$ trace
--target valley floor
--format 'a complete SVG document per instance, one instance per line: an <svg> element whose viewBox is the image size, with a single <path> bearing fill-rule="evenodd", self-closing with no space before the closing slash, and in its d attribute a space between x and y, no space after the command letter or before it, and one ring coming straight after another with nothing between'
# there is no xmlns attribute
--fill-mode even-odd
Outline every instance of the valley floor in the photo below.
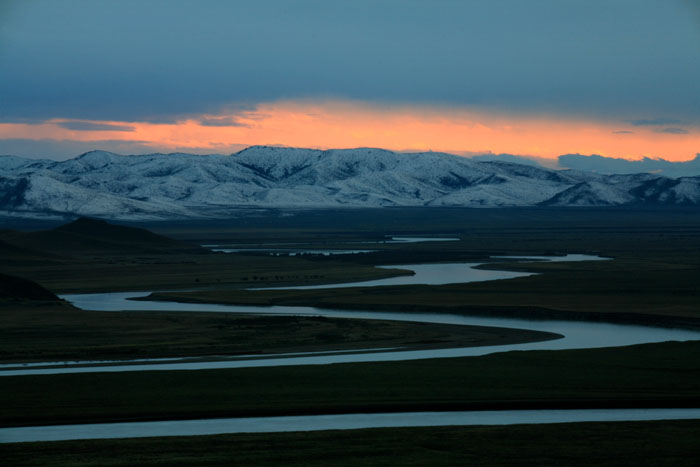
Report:
<svg viewBox="0 0 700 467"><path fill-rule="evenodd" d="M695 211L644 212L605 210L435 210L428 220L418 209L375 212L308 212L289 217L279 215L207 225L162 224L150 227L182 240L254 246L277 241L340 249L391 235L445 235L461 237L461 241L378 245L376 253L330 257L275 257L257 254L217 255L183 254L77 255L66 250L40 260L15 257L3 263L3 272L31 278L55 292L115 290L199 287L206 290L174 293L160 298L258 304L312 305L352 309L390 309L531 316L605 320L697 328L700 317L700 218ZM700 343L696 341L585 350L500 353L484 357L398 362L186 372L167 371L126 374L94 374L6 377L0 390L4 403L1 419L4 426L109 421L255 415L495 408L612 407L700 407ZM352 465L444 465L467 462L507 465L628 465L692 465L697 457L698 422L670 422L579 424L552 426L403 429L182 438L75 442L0 445L2 455L17 465L127 465L139 456L141 465L215 465L219 464ZM179 315L123 315L125 320L97 313L46 309L39 314L22 316L18 309L2 317L14 345L4 349L6 359L60 358L66 343L46 338L54 331L77 343L70 352L112 352L115 347L103 345L117 335L122 355L152 342L163 356L170 341L173 349L192 349L195 353L212 344L230 352L243 350L225 341L242 329L234 318ZM377 277L373 265L449 261L480 261L495 255L538 255L585 253L615 258L608 262L509 264L508 269L538 272L536 276L491 283L363 289L288 291L243 291L253 279L259 285L340 282ZM365 323L352 323L350 332L331 320L313 323L329 340L319 343L316 330L307 335L315 346L354 345L372 341ZM287 327L272 328L255 350L297 348L280 338ZM397 333L400 342L415 340L414 330L388 325L380 333ZM435 338L463 339L448 329L435 329ZM79 333L81 318L94 332ZM205 339L194 339L199 329L207 329ZM121 457L108 454L123 448Z"/></svg>

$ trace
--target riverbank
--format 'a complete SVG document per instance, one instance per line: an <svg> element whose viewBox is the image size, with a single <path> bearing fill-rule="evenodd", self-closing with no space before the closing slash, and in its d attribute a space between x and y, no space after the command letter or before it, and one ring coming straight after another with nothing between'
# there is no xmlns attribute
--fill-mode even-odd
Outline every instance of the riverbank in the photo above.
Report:
<svg viewBox="0 0 700 467"><path fill-rule="evenodd" d="M665 263L660 259L616 259L608 261L596 261L597 256L582 260L529 261L509 262L504 258L495 258L490 262L474 267L474 263L404 265L390 267L424 271L413 276L363 283L339 283L332 289L327 286L293 287L281 289L228 289L158 292L137 300L171 301L185 303L213 303L231 305L275 306L305 306L330 309L444 313L542 319L587 320L670 327L700 328L700 316L696 298L700 290L696 280L698 265ZM385 285L399 282L411 285ZM487 271L494 276L479 276ZM514 277L525 273L527 277Z"/></svg>
<svg viewBox="0 0 700 467"><path fill-rule="evenodd" d="M638 407L700 407L700 341L690 341L582 350L510 352L477 357L389 362L213 370L67 374L63 375L3 377L0 394L4 403L0 410L2 426L18 426L102 422L333 413L502 409Z"/></svg>
<svg viewBox="0 0 700 467"><path fill-rule="evenodd" d="M0 363L62 361L179 358L185 357L220 358L227 356L308 352L324 352L385 348L398 348L409 350L501 345L538 341L562 337L551 333L516 329L378 320L340 319L317 316L277 316L254 314L148 311L105 312L76 309L64 303L37 305L0 304L0 325L3 335L0 345Z"/></svg>
<svg viewBox="0 0 700 467"><path fill-rule="evenodd" d="M516 298L500 295L488 304L467 304L476 298L460 284L441 286L382 287L381 293L372 294L372 300L368 303L367 291L360 288L305 290L222 290L167 292L155 292L132 300L198 304L212 304L242 306L304 306L318 308L353 311L373 311L415 313L444 313L468 316L476 316L546 320L590 321L674 328L700 329L700 316L692 312L673 316L673 307L664 314L638 312L623 306L614 310L602 311L594 306L587 310L560 309L543 306L519 306ZM448 302L441 301L444 296L452 299Z"/></svg>
<svg viewBox="0 0 700 467"><path fill-rule="evenodd" d="M176 442L170 437L155 438L0 444L0 455L7 464L19 467L41 466L45 467L144 466L214 466L218 465L312 467L372 465L378 467L411 466L451 467L457 465L528 466L558 467L562 465L587 467L591 465L626 466L630 465L655 467L660 465L695 466L700 455L700 421L663 421L500 426L366 429L361 430L178 437Z"/></svg>

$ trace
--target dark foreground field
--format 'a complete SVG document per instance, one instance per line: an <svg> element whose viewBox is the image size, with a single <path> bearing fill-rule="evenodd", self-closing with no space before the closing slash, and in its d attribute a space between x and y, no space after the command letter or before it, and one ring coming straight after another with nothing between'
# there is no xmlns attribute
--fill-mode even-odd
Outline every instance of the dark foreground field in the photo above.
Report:
<svg viewBox="0 0 700 467"><path fill-rule="evenodd" d="M258 466L275 465L307 467L346 466L444 466L471 465L508 466L576 466L587 467L593 465L618 466L696 466L700 455L700 421L637 422L631 423L594 423L476 427L402 428L297 433L251 434L166 438L81 441L0 445L0 455L6 465L54 467L63 466L89 467L152 466Z"/></svg>
<svg viewBox="0 0 700 467"><path fill-rule="evenodd" d="M700 341L681 343L677 342L585 350L509 352L477 357L388 362L213 370L67 374L62 375L3 377L0 389L0 423L6 426L221 417L337 413L504 409L651 407L700 407Z"/></svg>
<svg viewBox="0 0 700 467"><path fill-rule="evenodd" d="M353 309L391 309L600 320L698 328L700 317L700 213L697 209L643 210L537 210L386 209L341 211L275 212L204 224L164 223L147 227L191 244L176 244L143 237L137 244L139 251L124 250L116 235L104 251L104 240L93 235L89 252L78 242L53 252L46 251L54 234L28 236L0 231L0 253L4 273L35 280L53 292L173 289L201 289L166 298L234 303L314 305ZM700 342L673 342L619 348L503 353L483 357L379 363L205 371L178 371L12 377L2 378L0 417L3 426L235 416L389 411L530 408L700 407ZM495 427L404 429L0 445L0 455L11 465L451 465L465 463L496 465L697 465L700 434L697 421ZM5 316L6 359L58 358L66 343L50 337L53 332L71 338L70 352L111 352L114 348L102 346L112 331L120 354L143 355L145 342L160 352L239 351L238 342L227 340L243 329L233 318L183 314L176 318L167 314L84 314L86 329L102 329L106 334L83 332L74 311L49 317L19 313ZM614 258L605 262L505 264L498 267L541 273L527 278L476 284L311 291L246 291L249 286L304 284L368 279L394 274L373 265L446 261L483 262L493 255L541 255L584 252ZM256 254L214 255L191 246L202 243L228 243L251 246L290 242L323 248L357 248L358 242L382 240L388 235L438 235L459 237L461 241L406 244L373 244L374 253L333 257L278 257ZM355 323L353 330L326 329L327 342L314 342L313 346L366 344L365 324ZM259 331L259 351L287 348L286 326L270 326ZM333 325L332 319L314 324Z"/></svg>

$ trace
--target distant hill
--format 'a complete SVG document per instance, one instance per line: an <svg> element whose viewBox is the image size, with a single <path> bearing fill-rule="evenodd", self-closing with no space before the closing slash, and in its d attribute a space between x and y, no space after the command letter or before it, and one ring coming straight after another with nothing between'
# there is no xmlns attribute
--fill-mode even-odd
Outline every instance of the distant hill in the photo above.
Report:
<svg viewBox="0 0 700 467"><path fill-rule="evenodd" d="M4 301L24 301L28 300L37 301L54 301L59 302L60 300L57 296L35 282L25 279L0 273L0 304Z"/></svg>
<svg viewBox="0 0 700 467"><path fill-rule="evenodd" d="M34 161L0 157L0 214L24 217L74 215L127 220L199 219L228 217L237 210L252 208L376 208L398 206L446 206L480 208L523 206L560 206L565 207L663 205L700 206L700 177L671 178L653 173L610 175L580 170L555 170L499 160L487 161L433 152L406 154L371 148L327 150L254 146L229 156L214 155L162 154L123 156L101 151L93 151L67 161Z"/></svg>
<svg viewBox="0 0 700 467"><path fill-rule="evenodd" d="M158 248L190 248L193 246L152 232L148 230L140 228L117 225L109 223L103 220L81 217L74 221L60 226L52 230L55 234L63 234L76 235L85 238L99 239L104 242L123 244L135 244L146 246L146 245Z"/></svg>
<svg viewBox="0 0 700 467"><path fill-rule="evenodd" d="M208 250L153 233L145 229L115 225L102 220L86 218L80 218L72 222L49 230L33 232L3 231L0 235L0 255L4 244L9 253L27 256L34 252L42 252L51 255L112 254L164 253L171 252L208 253Z"/></svg>

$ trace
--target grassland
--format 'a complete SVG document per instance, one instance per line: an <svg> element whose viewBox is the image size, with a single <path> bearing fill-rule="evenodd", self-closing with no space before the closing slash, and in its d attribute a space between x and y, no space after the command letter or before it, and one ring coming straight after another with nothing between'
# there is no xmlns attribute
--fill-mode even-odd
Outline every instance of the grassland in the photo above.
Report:
<svg viewBox="0 0 700 467"><path fill-rule="evenodd" d="M0 423L6 426L166 419L330 413L349 413L436 410L639 407L700 407L700 342L695 341L582 350L510 352L478 357L389 362L216 370L69 374L46 376L3 377L0 396L4 403L0 410Z"/></svg>
<svg viewBox="0 0 700 467"><path fill-rule="evenodd" d="M300 213L297 218L278 217L277 229L269 218L258 219L255 225L259 230L254 238L252 228L244 223L216 223L199 232L195 227L160 226L161 230L184 239L200 238L218 242L224 238L244 245L253 242L319 242L330 247L358 245L348 242L364 235L366 239L393 234L414 235L439 234L459 237L461 241L408 244L382 244L376 253L333 258L310 257L306 260L319 264L405 264L439 261L462 261L483 262L496 255L544 255L572 253L589 253L614 258L610 261L570 263L530 263L487 265L483 267L535 272L540 275L503 281L437 286L354 288L335 290L300 290L250 291L233 288L159 295L159 299L266 305L305 305L347 309L434 310L461 313L589 319L698 327L700 316L700 214L697 210L640 211L616 210L494 210L431 209L429 219L424 218L426 210L388 210L395 215L383 218L373 212L352 212L340 218L336 213ZM332 229L322 223L323 219L334 222Z"/></svg>
<svg viewBox="0 0 700 467"><path fill-rule="evenodd" d="M70 465L78 467L109 466L256 466L275 465L312 467L369 465L376 466L443 466L470 465L513 466L587 466L594 465L619 466L695 466L700 455L700 421L663 421L662 422L598 423L477 427L403 428L297 433L251 434L188 437L164 438L27 443L0 446L0 455L8 465L53 467Z"/></svg>
<svg viewBox="0 0 700 467"><path fill-rule="evenodd" d="M272 257L264 255L238 255L216 254L194 243L182 242L154 234L147 230L110 225L100 221L82 219L50 230L31 232L0 230L0 272L34 281L55 293L78 293L183 288L187 289L217 286L248 287L264 284L301 284L374 279L394 276L405 272L374 268L370 265L329 262L320 263L294 257Z"/></svg>
<svg viewBox="0 0 700 467"><path fill-rule="evenodd" d="M44 302L26 302L21 305L0 303L0 328L2 332L0 343L0 362L60 361L179 357L215 357L275 353L398 347L416 349L507 344L554 338L554 334L512 329L445 325L372 320L334 319L319 317L248 315L221 313L154 312L103 312L78 310L64 303Z"/></svg>
<svg viewBox="0 0 700 467"><path fill-rule="evenodd" d="M648 260L615 259L611 261L572 263L541 263L488 265L493 268L534 272L538 275L507 280L435 286L424 285L304 290L242 290L238 289L156 293L151 295L150 299L192 302L250 305L283 305L365 310L432 311L466 314L484 314L511 317L530 317L598 320L692 327L700 327L700 265L687 260L682 264Z"/></svg>
<svg viewBox="0 0 700 467"><path fill-rule="evenodd" d="M182 288L187 289L210 287L249 287L263 285L311 284L315 283L368 280L396 276L397 272L365 265L349 265L345 263L320 263L293 257L276 257L245 255L227 255L222 253L207 255L202 254L192 255L152 254L67 258L39 261L33 264L4 264L3 269L5 273L34 280L55 293L82 293L120 291L172 289Z"/></svg>
<svg viewBox="0 0 700 467"><path fill-rule="evenodd" d="M270 212L210 223L161 223L150 228L183 241L256 246L267 243L293 243L321 248L358 248L358 242L379 240L388 235L443 235L460 237L459 242L371 245L376 253L333 257L274 257L258 254L216 255L190 251L77 255L64 251L27 260L27 251L8 250L2 271L35 280L55 292L173 289L202 289L192 292L177 292L168 299L233 303L309 305L355 309L391 309L603 320L696 327L700 318L700 216L698 209L640 210L584 210L527 209L482 210L429 209ZM191 418L227 416L458 409L700 406L700 342L676 342L617 348L561 351L512 352L481 357L400 362L182 372L103 373L2 378L0 419L5 426L81 422ZM4 458L30 465L150 465L284 464L289 465L451 465L468 462L501 465L695 465L698 455L698 423L694 421L511 427L443 428L182 438L77 442L0 446ZM585 253L615 258L606 262L502 264L497 267L538 272L538 276L480 284L290 291L246 291L246 287L362 280L396 274L373 265L449 261L481 262L493 255L538 255ZM178 335L177 326L198 328L214 317L181 315L182 322L160 328L144 317L133 317L134 328L103 321L125 335L150 326L154 342L160 330ZM41 319L27 326L25 356L39 350L46 328ZM227 330L206 337L223 344ZM187 341L174 340L173 349L188 349ZM76 333L88 349L97 344ZM111 456L112 449L123 449L123 455Z"/></svg>

